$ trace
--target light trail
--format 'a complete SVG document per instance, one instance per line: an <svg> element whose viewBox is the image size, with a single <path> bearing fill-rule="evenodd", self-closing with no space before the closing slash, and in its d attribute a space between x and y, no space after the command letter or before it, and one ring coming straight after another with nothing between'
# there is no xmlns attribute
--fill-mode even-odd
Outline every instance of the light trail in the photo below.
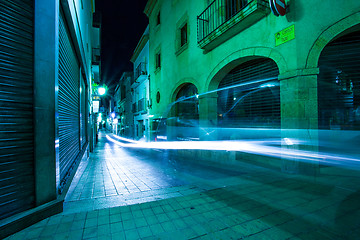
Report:
<svg viewBox="0 0 360 240"><path fill-rule="evenodd" d="M235 88L242 87L253 84L269 81L273 80L277 80L277 77L274 77L270 78L262 79L258 80L249 82L245 82L224 87L213 90L206 92L197 94L192 96L186 97L182 97L169 105L173 105L182 101L188 100L194 98L199 98L199 96L201 96L217 92L231 89ZM265 84L255 87L254 89L269 87L273 87L279 85L276 83L271 82L266 84Z"/></svg>
<svg viewBox="0 0 360 240"><path fill-rule="evenodd" d="M268 141L264 140L248 141L185 141L152 142L139 142L131 140L126 141L129 143L123 143L116 140L119 136L111 135L113 136L106 135L106 138L110 141L122 147L131 148L151 149L174 150L197 150L230 151L242 152L251 154L275 157L283 159L293 160L307 162L318 162L327 165L343 167L349 167L353 169L360 169L360 159L342 155L308 151L296 149L294 149L294 145L297 141L293 139L284 138L283 140L286 144L281 147L281 143L277 146L269 146L269 144L279 143L279 141Z"/></svg>

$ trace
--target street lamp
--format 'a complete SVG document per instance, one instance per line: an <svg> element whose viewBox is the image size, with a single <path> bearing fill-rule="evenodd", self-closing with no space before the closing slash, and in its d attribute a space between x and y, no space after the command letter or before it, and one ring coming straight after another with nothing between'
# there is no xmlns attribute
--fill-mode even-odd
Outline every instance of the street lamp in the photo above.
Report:
<svg viewBox="0 0 360 240"><path fill-rule="evenodd" d="M99 87L98 90L98 94L101 96L105 94L106 93L106 89L103 87Z"/></svg>

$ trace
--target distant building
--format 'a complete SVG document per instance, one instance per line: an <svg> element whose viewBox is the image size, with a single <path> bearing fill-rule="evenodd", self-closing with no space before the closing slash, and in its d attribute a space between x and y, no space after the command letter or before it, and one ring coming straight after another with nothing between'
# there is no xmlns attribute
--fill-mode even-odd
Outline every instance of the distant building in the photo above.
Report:
<svg viewBox="0 0 360 240"><path fill-rule="evenodd" d="M97 131L98 131L97 114L99 111L101 99L97 96L97 89L92 85L99 85L101 80L101 40L100 36L101 30L101 14L98 12L94 12L93 17L93 21L91 34L92 42L92 50L91 81L91 96L96 102L94 107L93 102L94 101L90 101L91 106L90 107L90 111L91 115L89 119L90 121L89 133L90 143L89 141L91 153L95 147Z"/></svg>
<svg viewBox="0 0 360 240"><path fill-rule="evenodd" d="M136 140L143 139L148 142L150 136L149 115L149 109L151 106L150 94L149 65L149 27L147 27L140 40L132 56L131 61L134 65L134 76L133 81L131 86L133 94L132 102L133 106L132 110L134 115L134 135Z"/></svg>
<svg viewBox="0 0 360 240"><path fill-rule="evenodd" d="M172 140L243 139L250 136L228 129L247 128L252 135L257 128L276 129L332 129L335 136L345 130L360 130L359 110L360 106L360 77L356 69L360 69L360 30L360 0L350 0L336 8L336 0L322 1L286 1L287 9L285 16L279 16L275 9L271 10L268 0L221 0L209 1L201 0L167 1L149 0L144 11L149 18L149 70L151 78L150 98L154 99L150 113L154 118L153 125L166 118L167 138ZM315 151L318 147L317 143L321 136L317 132L297 131L279 131L276 137L283 138L299 138L311 142ZM317 165L305 167L295 161L282 163L276 167L289 172L307 171ZM229 157L219 157L216 152L212 157L207 155L202 157L215 160L241 158L242 156L228 152ZM209 153L193 151L192 156ZM197 130L187 131L191 126L198 126Z"/></svg>
<svg viewBox="0 0 360 240"><path fill-rule="evenodd" d="M0 239L45 218L62 211L64 198L81 158L88 158L92 124L89 118L91 106L90 102L93 60L93 42L100 37L93 27L93 16L95 9L95 1L58 1L38 0L30 1L21 0L17 1L2 1L0 9L0 44L1 48L0 65L1 106L0 111L0 157L1 161L0 182ZM94 54L99 58L100 52Z"/></svg>
<svg viewBox="0 0 360 240"><path fill-rule="evenodd" d="M134 139L134 123L132 109L132 99L131 84L133 81L133 72L124 72L121 77L115 91L114 99L116 104L115 113L116 111L117 125L117 135L124 137Z"/></svg>

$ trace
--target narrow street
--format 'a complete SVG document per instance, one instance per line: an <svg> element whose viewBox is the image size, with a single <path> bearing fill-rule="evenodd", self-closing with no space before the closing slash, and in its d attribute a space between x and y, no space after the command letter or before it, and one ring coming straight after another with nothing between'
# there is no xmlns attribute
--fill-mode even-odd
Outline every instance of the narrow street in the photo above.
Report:
<svg viewBox="0 0 360 240"><path fill-rule="evenodd" d="M12 239L220 239L356 239L360 236L359 205L359 192L333 186L330 182L350 182L338 177L314 180L287 175L257 167L228 170L193 164L188 161L170 158L165 151L133 149L123 148L107 140L105 132L100 132L98 145L88 160L81 163L66 197L64 205L64 212L46 219L7 238Z"/></svg>
<svg viewBox="0 0 360 240"><path fill-rule="evenodd" d="M64 212L73 212L100 209L106 207L113 207L153 201L167 198L178 197L200 192L220 186L218 180L234 177L242 174L242 171L232 171L191 163L178 159L171 159L165 150L131 149L121 147L107 140L105 136L106 132L100 132L97 147L88 160L81 163L71 186L65 200Z"/></svg>

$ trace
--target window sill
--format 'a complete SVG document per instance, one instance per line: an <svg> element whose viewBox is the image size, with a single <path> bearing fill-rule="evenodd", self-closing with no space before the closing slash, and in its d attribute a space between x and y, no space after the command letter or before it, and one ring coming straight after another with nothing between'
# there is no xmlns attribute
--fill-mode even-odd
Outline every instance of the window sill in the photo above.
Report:
<svg viewBox="0 0 360 240"><path fill-rule="evenodd" d="M161 71L161 67L159 67L155 69L154 73L156 74Z"/></svg>
<svg viewBox="0 0 360 240"><path fill-rule="evenodd" d="M188 42L176 50L175 55L178 56L179 55L187 49L188 49L188 44L189 46Z"/></svg>

